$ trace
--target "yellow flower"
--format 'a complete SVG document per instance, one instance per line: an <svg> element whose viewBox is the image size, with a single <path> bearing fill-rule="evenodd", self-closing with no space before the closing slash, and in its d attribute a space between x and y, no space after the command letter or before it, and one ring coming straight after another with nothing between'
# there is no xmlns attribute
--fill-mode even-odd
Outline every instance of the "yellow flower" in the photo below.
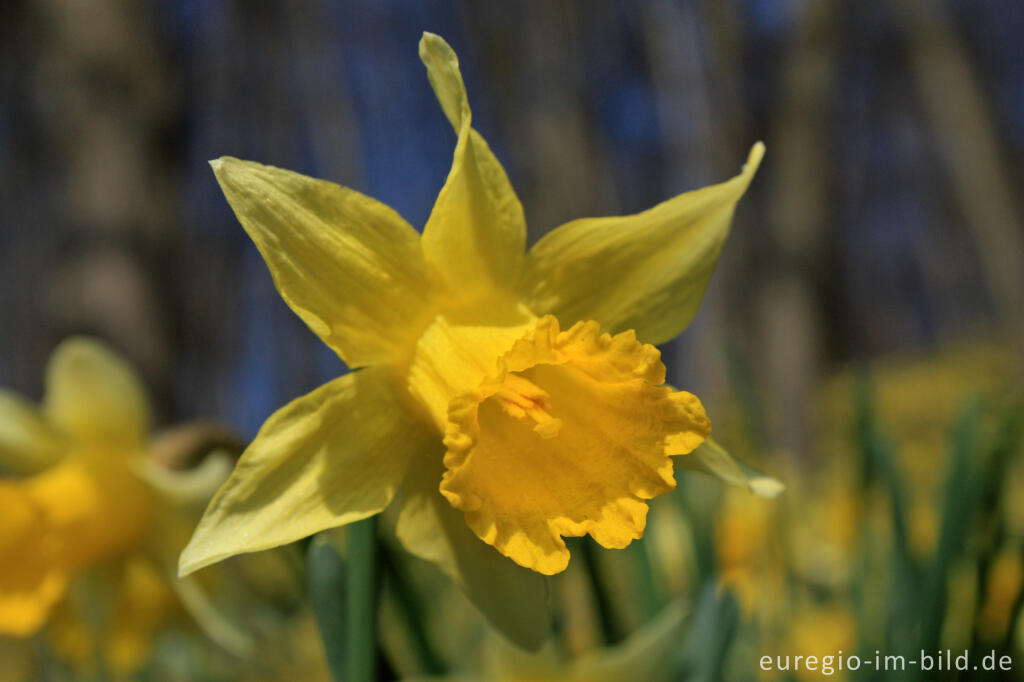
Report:
<svg viewBox="0 0 1024 682"><path fill-rule="evenodd" d="M1010 629L1014 615L1014 607L1024 586L1024 564L1020 547L1011 545L1000 550L989 568L986 578L987 588L985 594L985 600L978 613L978 629L984 641L997 642Z"/></svg>
<svg viewBox="0 0 1024 682"><path fill-rule="evenodd" d="M789 625L785 641L781 648L783 660L788 656L789 665L775 663L775 670L792 669L792 677L798 680L817 680L821 678L826 667L832 670L829 676L835 675L835 679L846 679L845 672L840 672L836 657L843 651L847 655L856 651L856 624L851 615L851 610L847 604L836 603L822 605L800 604ZM813 656L818 659L812 670L804 663L797 669L796 656L804 657ZM832 658L826 662L826 656Z"/></svg>
<svg viewBox="0 0 1024 682"><path fill-rule="evenodd" d="M265 549L376 514L397 498L397 536L410 552L441 564L496 625L519 642L537 647L546 594L541 576L564 570L570 557L562 537L589 534L606 547L621 548L642 535L649 499L674 487L672 456L690 453L706 439L711 427L696 396L664 386L665 368L654 345L676 336L694 316L728 232L734 206L749 184L764 150L755 145L744 173L725 183L682 195L634 216L575 220L553 231L526 253L523 210L500 164L471 124L470 110L455 54L440 37L425 33L419 51L442 109L458 134L453 165L421 236L393 210L352 190L284 170L226 157L211 163L234 212L266 260L282 298L349 367L359 368L286 405L268 419L211 505L180 560L183 575L237 553ZM535 572L524 572L484 545Z"/></svg>
<svg viewBox="0 0 1024 682"><path fill-rule="evenodd" d="M124 554L140 544L153 508L144 483L131 471L131 461L143 453L148 415L145 396L135 376L104 348L82 339L64 343L55 353L47 373L47 393L41 413L12 393L0 393L0 413L4 431L0 441L6 462L25 471L35 462L41 470L25 478L0 479L0 503L5 511L0 536L0 633L30 635L41 627L53 606L64 596L69 576L108 557Z"/></svg>
<svg viewBox="0 0 1024 682"><path fill-rule="evenodd" d="M26 638L50 623L48 634L55 647L72 658L90 657L95 650L82 623L88 614L79 614L71 596L75 577L93 568L102 568L113 584L108 617L101 626L106 664L118 672L130 671L144 660L150 638L163 621L181 611L172 589L173 563L169 563L179 547L182 523L169 499L160 494L160 485L177 484L181 495L199 494L208 499L214 485L224 480L228 462L211 460L213 465L187 474L158 473L148 451L149 411L147 397L136 374L104 345L90 339L74 338L59 345L47 368L45 397L40 409L10 391L0 391L0 470L16 475L0 479L0 634Z"/></svg>

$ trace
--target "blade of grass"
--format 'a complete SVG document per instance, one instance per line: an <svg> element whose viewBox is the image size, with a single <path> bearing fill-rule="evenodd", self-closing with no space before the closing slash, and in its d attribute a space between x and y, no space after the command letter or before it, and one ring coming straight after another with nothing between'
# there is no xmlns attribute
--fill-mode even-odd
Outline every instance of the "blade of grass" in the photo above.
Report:
<svg viewBox="0 0 1024 682"><path fill-rule="evenodd" d="M980 528L987 535L978 561L977 582L977 604L978 608L988 599L989 573L999 553L1007 541L1007 530L1005 522L1000 513L1009 487L1005 484L1005 477L1011 462L1020 448L1022 420L1024 408L1019 402L1013 402L1004 409L997 425L988 455L983 463L979 499ZM975 619L972 637L972 650L980 651L984 642L979 627L980 621ZM1006 632L1013 633L1017 617L1024 595L1024 590L1017 597L1011 610L1013 615ZM1006 638L1000 643L1001 651L1010 652L1013 639Z"/></svg>
<svg viewBox="0 0 1024 682"><path fill-rule="evenodd" d="M674 679L683 679L695 682L715 682L722 680L726 659L739 625L739 606L733 594L728 591L719 591L714 581L709 580L701 587L691 622L690 634L676 661Z"/></svg>
<svg viewBox="0 0 1024 682"><path fill-rule="evenodd" d="M962 410L953 432L952 453L952 463L947 481L940 534L935 555L924 577L924 587L920 613L920 648L927 651L936 650L939 646L942 626L947 604L947 584L950 567L956 558L961 554L971 522L976 516L979 492L979 477L974 464L982 412L982 403L974 398L968 402Z"/></svg>
<svg viewBox="0 0 1024 682"><path fill-rule="evenodd" d="M861 457L862 487L865 499L870 498L872 490L879 485L888 493L894 550L891 554L892 573L887 618L890 624L888 646L894 650L902 650L913 645L914 618L921 595L918 569L909 548L907 521L905 484L898 468L894 446L878 421L872 378L866 368L861 368L855 376L854 387L855 420L854 439ZM862 606L859 616L862 622L861 633L866 634L873 630L866 621L870 613L864 606L868 595L860 593L858 603ZM880 643L864 640L859 645L868 653ZM871 541L867 525L860 545L866 549ZM861 568L865 573L872 570L866 563Z"/></svg>

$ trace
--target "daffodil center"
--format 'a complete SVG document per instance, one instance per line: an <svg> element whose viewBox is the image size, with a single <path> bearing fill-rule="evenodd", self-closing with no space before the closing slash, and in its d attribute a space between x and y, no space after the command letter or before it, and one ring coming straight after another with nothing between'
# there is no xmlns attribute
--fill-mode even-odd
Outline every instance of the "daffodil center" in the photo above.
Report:
<svg viewBox="0 0 1024 682"><path fill-rule="evenodd" d="M9 567L0 577L0 634L30 635L41 627L51 609L64 595L69 577L77 571L102 560L123 554L140 541L147 527L151 512L151 503L142 484L123 463L100 457L79 453L69 455L60 463L41 473L26 479L0 481L0 507L8 516L0 525L0 565Z"/></svg>
<svg viewBox="0 0 1024 682"><path fill-rule="evenodd" d="M562 426L562 421L550 415L550 397L548 393L521 375L511 374L506 377L494 396L506 414L519 419L530 418L535 424L533 430L543 438L548 439L557 436Z"/></svg>
<svg viewBox="0 0 1024 682"><path fill-rule="evenodd" d="M703 441L711 427L695 396L663 386L665 371L657 348L637 342L633 331L615 335L602 334L597 322L580 322L563 332L554 316L534 321L520 337L489 348L500 355L482 363L475 374L465 376L478 382L456 392L447 406L444 443L447 448L440 491L453 506L464 511L467 523L478 536L521 565L549 575L565 569L569 554L562 537L589 534L605 547L623 547L643 533L647 508L645 501L674 487L672 456L689 453Z"/></svg>
<svg viewBox="0 0 1024 682"><path fill-rule="evenodd" d="M418 339L407 374L407 385L410 394L443 434L447 421L449 404L456 397L476 390L484 380L497 372L499 359L521 338L536 325L536 318L523 308L508 307L503 309L439 314L427 327ZM507 397L510 405L518 405L524 415L527 407L536 411L543 391L526 388L525 383L509 387Z"/></svg>
<svg viewBox="0 0 1024 682"><path fill-rule="evenodd" d="M638 342L634 333L602 334L596 322L579 322L564 332L553 315L539 319L519 307L494 308L438 315L419 337L407 373L408 393L444 436L446 450L440 491L454 507L465 511L467 524L479 537L522 565L550 575L566 568L569 554L562 537L590 534L605 547L623 547L643 533L647 508L645 501L674 487L672 456L691 452L707 435L711 427L697 398L664 386L665 371L657 348Z"/></svg>
<svg viewBox="0 0 1024 682"><path fill-rule="evenodd" d="M59 561L70 571L125 551L139 541L148 525L151 511L151 503L141 482L121 463L102 462L71 456L68 460L22 483L26 495L41 513L48 531L56 540L59 550Z"/></svg>

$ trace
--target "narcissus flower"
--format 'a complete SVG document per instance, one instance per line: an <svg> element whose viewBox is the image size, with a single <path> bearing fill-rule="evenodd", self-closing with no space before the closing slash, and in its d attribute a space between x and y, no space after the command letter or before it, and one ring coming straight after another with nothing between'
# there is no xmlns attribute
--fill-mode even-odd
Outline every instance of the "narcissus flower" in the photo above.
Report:
<svg viewBox="0 0 1024 682"><path fill-rule="evenodd" d="M665 386L665 368L654 345L675 337L693 318L727 235L735 205L751 180L764 151L756 144L742 173L725 183L681 195L633 216L575 220L554 230L526 253L524 213L504 171L482 137L475 131L456 56L440 37L425 33L419 50L440 105L458 135L453 164L421 236L392 209L346 187L232 157L212 162L213 170L236 215L261 252L286 303L354 370L283 407L268 419L212 503L180 560L184 575L233 554L269 548L375 514L397 502L397 536L407 549L446 568L497 626L520 643L537 646L546 595L541 575L564 571L570 558L563 537L588 534L607 548L622 548L643 534L648 500L675 487L672 456L689 454L709 436L710 423L697 397Z"/></svg>
<svg viewBox="0 0 1024 682"><path fill-rule="evenodd" d="M183 544L181 528L190 516L181 514L182 504L197 494L205 502L227 474L230 462L210 460L212 466L179 474L157 469L149 455L149 406L137 375L105 346L90 339L78 338L62 342L51 359L46 374L46 393L41 409L9 391L0 391L0 472L13 475L0 477L0 634L27 638L49 624L52 643L58 651L90 660L99 647L106 667L123 674L144 661L150 638L160 625L182 611L175 591L172 560ZM77 578L94 568L101 574L110 596L99 614L82 614L72 598ZM92 620L100 631L91 633L83 622ZM94 636L102 636L102 647L89 643ZM91 587L91 602L104 602Z"/></svg>

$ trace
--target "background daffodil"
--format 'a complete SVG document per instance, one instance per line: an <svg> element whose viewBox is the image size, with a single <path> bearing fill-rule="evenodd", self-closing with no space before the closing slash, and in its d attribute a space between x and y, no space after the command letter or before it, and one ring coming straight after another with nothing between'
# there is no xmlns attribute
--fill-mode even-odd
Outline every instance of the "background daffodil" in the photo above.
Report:
<svg viewBox="0 0 1024 682"><path fill-rule="evenodd" d="M46 393L40 408L10 391L0 391L0 473L0 481L0 634L24 639L45 629L48 642L67 662L80 666L99 665L122 675L145 662L153 635L165 624L188 611L207 611L196 620L220 642L238 652L246 647L245 635L211 610L212 606L195 580L175 581L174 568L187 529L197 517L196 503L205 503L231 468L225 452L207 458L197 468L174 472L156 463L154 456L160 446L149 438L150 410L147 395L134 371L101 342L86 338L71 338L56 348L46 371Z"/></svg>
<svg viewBox="0 0 1024 682"><path fill-rule="evenodd" d="M129 554L142 545L154 511L152 500L145 483L132 472L133 458L142 458L149 424L146 397L135 375L103 346L82 338L63 343L55 352L47 371L47 393L41 411L12 393L0 393L0 448L6 467L28 476L0 481L4 512L1 548L5 556L0 601L0 628L8 634L27 635L37 631L66 592L69 578L78 571L110 557Z"/></svg>
<svg viewBox="0 0 1024 682"><path fill-rule="evenodd" d="M728 232L733 210L760 162L764 146L755 145L743 172L728 182L676 197L635 216L575 220L553 231L526 254L524 212L501 166L471 123L471 114L455 54L440 37L425 33L419 51L441 106L458 135L453 165L421 236L390 208L352 190L276 168L226 157L211 163L228 201L265 259L285 302L354 370L285 406L268 419L207 511L179 563L184 575L236 553L266 549L376 514L396 501L398 538L408 550L447 569L494 624L520 644L538 647L546 627L544 575L562 571L570 558L562 537L589 534L606 547L623 547L643 534L648 499L674 487L672 456L689 454L706 440L711 426L696 396L664 386L665 369L653 344L668 341L686 326L695 314ZM702 465L702 454L694 467L721 472L729 467Z"/></svg>

